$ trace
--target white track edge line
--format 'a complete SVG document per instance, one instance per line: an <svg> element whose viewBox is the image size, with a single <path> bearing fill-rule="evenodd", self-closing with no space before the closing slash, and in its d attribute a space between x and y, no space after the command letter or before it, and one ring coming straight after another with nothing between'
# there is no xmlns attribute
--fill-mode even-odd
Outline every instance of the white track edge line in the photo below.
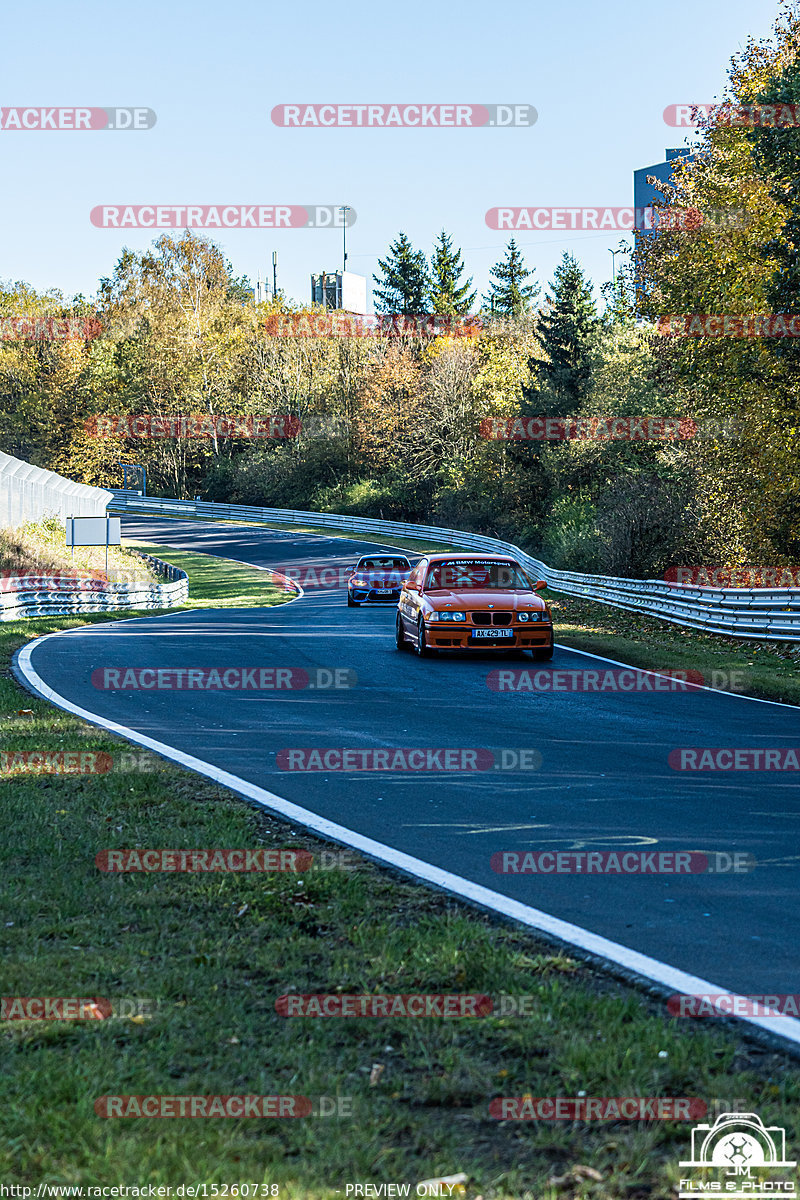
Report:
<svg viewBox="0 0 800 1200"><path fill-rule="evenodd" d="M57 706L155 752L236 792L314 832L362 851L371 857L492 911L553 936L680 994L722 994L747 1001L724 988L529 906L342 826L218 767L76 705L50 688L32 666L31 655L38 645L65 633L51 633L26 644L17 654L18 667L33 691ZM800 1020L784 1016L770 1018L733 1014L719 1010L720 1016L735 1016L737 1020L800 1046Z"/></svg>
<svg viewBox="0 0 800 1200"><path fill-rule="evenodd" d="M664 678L675 678L665 674L661 671L633 666L623 662L582 650L564 644L554 643L557 648L607 662L646 674L655 675ZM726 695L739 699L797 710L797 705L749 696L741 693L736 693L710 687L706 685L692 684L690 690L706 690L718 695Z"/></svg>

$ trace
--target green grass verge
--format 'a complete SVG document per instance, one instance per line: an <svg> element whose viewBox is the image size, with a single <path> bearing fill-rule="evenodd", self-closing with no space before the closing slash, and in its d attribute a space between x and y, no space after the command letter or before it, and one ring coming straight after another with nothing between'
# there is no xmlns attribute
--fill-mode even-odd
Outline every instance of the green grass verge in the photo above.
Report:
<svg viewBox="0 0 800 1200"><path fill-rule="evenodd" d="M755 697L800 705L800 646L777 643L758 643L706 633L553 591L543 593L551 604L556 630L556 640L567 646L616 659L636 667L663 670L692 670L701 672L708 686Z"/></svg>
<svg viewBox="0 0 800 1200"><path fill-rule="evenodd" d="M108 775L17 777L0 782L4 803L0 856L2 995L146 999L135 1018L82 1022L7 1021L0 1025L0 1180L7 1184L269 1184L291 1200L334 1200L349 1183L409 1182L464 1171L469 1200L544 1200L580 1196L664 1200L673 1195L689 1142L689 1126L673 1123L517 1123L492 1120L488 1102L497 1096L698 1096L725 1109L734 1102L787 1129L787 1147L797 1149L800 1070L786 1055L757 1047L737 1030L669 1018L662 1003L522 931L354 856L343 866L277 875L105 875L93 865L98 850L120 847L302 847L318 856L331 847L245 804L226 790L107 735L25 693L9 675L9 657L27 638L87 621L58 618L1 625L0 717L4 750L93 750L113 755ZM530 997L530 1015L474 1019L286 1019L275 1012L275 997L289 992L482 993ZM288 1094L342 1098L345 1114L296 1120L104 1120L93 1112L96 1097L117 1094ZM161 548L159 555L189 570L193 605L218 605L221 588L231 603L274 601L260 571Z"/></svg>

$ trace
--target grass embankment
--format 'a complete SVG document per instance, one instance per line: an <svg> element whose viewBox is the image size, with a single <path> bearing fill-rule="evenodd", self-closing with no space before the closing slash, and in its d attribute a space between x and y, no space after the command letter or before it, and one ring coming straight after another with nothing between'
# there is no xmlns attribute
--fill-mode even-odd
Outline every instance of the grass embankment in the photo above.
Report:
<svg viewBox="0 0 800 1200"><path fill-rule="evenodd" d="M64 524L55 516L38 522L31 522L17 530L0 529L0 576L43 576L80 574L90 578L130 581L157 581L157 575L140 557L123 546L108 546L108 568L106 573L105 547L76 547L72 553L66 548Z"/></svg>
<svg viewBox="0 0 800 1200"><path fill-rule="evenodd" d="M579 1196L662 1199L673 1195L689 1143L689 1127L672 1123L501 1123L489 1117L489 1101L498 1096L697 1096L724 1109L734 1102L787 1129L787 1150L797 1148L800 1069L786 1056L758 1048L732 1030L668 1018L663 1003L603 975L536 938L365 861L297 874L103 874L93 864L98 850L115 847L302 847L317 855L330 847L247 805L225 790L105 734L21 690L7 670L11 653L30 637L92 620L57 618L1 625L0 707L3 750L79 750L111 753L114 767L105 775L19 777L3 780L3 836L0 848L2 995L143 999L133 1018L83 1022L8 1021L0 1025L0 1179L7 1184L279 1184L282 1197L330 1200L352 1183L410 1182L462 1171L468 1174L467 1198L541 1200ZM480 993L530 996L531 1015L464 1019L286 1019L275 1012L275 997L292 990L304 993ZM96 1097L117 1094L286 1094L342 1098L346 1115L293 1120L103 1120L93 1112ZM192 605L274 603L282 598L257 571L237 564L163 549L159 555L189 570Z"/></svg>
<svg viewBox="0 0 800 1200"><path fill-rule="evenodd" d="M800 644L764 643L720 636L667 623L660 620L552 591L543 593L553 609L557 643L611 658L638 667L657 670L691 670L701 672L708 686L755 697L800 705Z"/></svg>

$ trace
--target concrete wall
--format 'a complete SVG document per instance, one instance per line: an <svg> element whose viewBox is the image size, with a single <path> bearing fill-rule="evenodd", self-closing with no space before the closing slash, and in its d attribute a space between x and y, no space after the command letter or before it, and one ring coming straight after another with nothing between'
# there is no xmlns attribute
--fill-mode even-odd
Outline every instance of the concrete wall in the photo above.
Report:
<svg viewBox="0 0 800 1200"><path fill-rule="evenodd" d="M112 493L107 490L76 483L50 471L39 468L0 452L0 527L16 528L30 521L35 521L53 513L62 520L69 516L89 516L104 515Z"/></svg>

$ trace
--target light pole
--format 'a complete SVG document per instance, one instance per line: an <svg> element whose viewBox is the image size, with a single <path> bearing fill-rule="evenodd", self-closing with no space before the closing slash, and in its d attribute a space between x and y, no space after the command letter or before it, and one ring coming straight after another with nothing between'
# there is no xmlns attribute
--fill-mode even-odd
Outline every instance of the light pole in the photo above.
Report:
<svg viewBox="0 0 800 1200"><path fill-rule="evenodd" d="M350 209L351 206L339 206L339 211L344 214L343 221L343 273L346 272L346 262L347 258L346 247L346 237L347 219L346 214Z"/></svg>
<svg viewBox="0 0 800 1200"><path fill-rule="evenodd" d="M609 248L609 251L612 255L612 286L615 286L615 260L616 254L625 252L624 249L619 248L615 250Z"/></svg>

